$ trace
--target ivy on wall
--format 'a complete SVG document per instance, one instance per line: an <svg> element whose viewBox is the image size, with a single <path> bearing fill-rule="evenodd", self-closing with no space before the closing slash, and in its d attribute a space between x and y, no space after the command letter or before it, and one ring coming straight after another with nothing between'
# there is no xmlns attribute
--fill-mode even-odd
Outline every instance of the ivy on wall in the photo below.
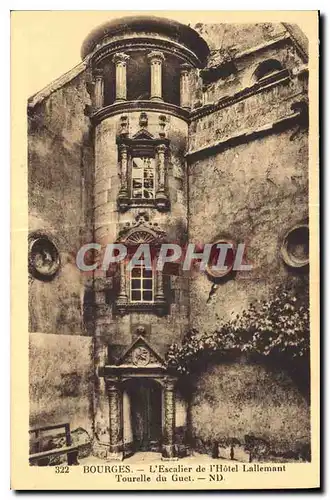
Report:
<svg viewBox="0 0 330 500"><path fill-rule="evenodd" d="M309 296L307 286L302 285L288 286L282 285L275 288L269 299L254 302L239 315L228 321L220 322L216 330L211 333L201 333L194 329L188 332L183 341L182 345L172 344L167 352L166 361L169 369L183 375L195 372L200 365L204 365L211 358L227 355L234 352L239 352L264 358L270 359L294 370L309 366L309 329Z"/></svg>

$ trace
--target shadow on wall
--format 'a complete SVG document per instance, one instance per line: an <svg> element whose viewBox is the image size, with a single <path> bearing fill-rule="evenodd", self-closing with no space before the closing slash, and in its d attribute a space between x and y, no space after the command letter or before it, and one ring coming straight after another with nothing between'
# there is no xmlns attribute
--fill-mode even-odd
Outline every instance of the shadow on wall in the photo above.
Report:
<svg viewBox="0 0 330 500"><path fill-rule="evenodd" d="M260 448L254 450L258 459L263 460L272 457L280 457L290 459L310 460L310 409L307 402L287 375L280 371L272 372L267 368L261 365L236 362L210 366L208 371L196 376L194 390L192 398L190 418L193 438L197 449L204 452L213 453L215 444L222 446L229 446L234 443L248 448L251 443Z"/></svg>
<svg viewBox="0 0 330 500"><path fill-rule="evenodd" d="M80 427L92 435L92 407L93 387L92 378L93 374L92 341L90 337L64 335L56 335L40 333L30 333L29 354L30 416L30 427L35 427L60 423L69 422L72 431Z"/></svg>

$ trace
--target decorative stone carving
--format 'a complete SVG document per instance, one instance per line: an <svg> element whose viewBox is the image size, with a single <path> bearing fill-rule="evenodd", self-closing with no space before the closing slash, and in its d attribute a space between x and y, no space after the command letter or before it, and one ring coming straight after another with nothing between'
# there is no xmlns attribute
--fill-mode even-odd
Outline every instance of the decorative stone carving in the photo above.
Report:
<svg viewBox="0 0 330 500"><path fill-rule="evenodd" d="M113 459L122 460L123 456L122 450L123 444L121 413L121 401L122 397L120 385L120 380L117 378L107 378L106 381L106 386L108 395L109 403L109 413L110 433L109 458Z"/></svg>
<svg viewBox="0 0 330 500"><path fill-rule="evenodd" d="M146 330L145 326L139 325L136 329L136 334L140 336L141 336L145 335L146 331Z"/></svg>
<svg viewBox="0 0 330 500"><path fill-rule="evenodd" d="M155 304L157 313L160 315L164 314L166 310L166 302L164 292L164 290L163 273L160 271L156 271L156 280L155 284L156 288L155 293Z"/></svg>
<svg viewBox="0 0 330 500"><path fill-rule="evenodd" d="M134 365L141 366L145 366L149 364L150 360L150 354L149 350L142 346L138 346L140 347L136 347L132 353L132 360L134 364Z"/></svg>
<svg viewBox="0 0 330 500"><path fill-rule="evenodd" d="M163 211L168 209L169 205L169 201L168 196L165 190L166 167L165 156L167 149L166 145L161 144L156 147L157 157L157 163L158 183L156 195L155 197L158 210Z"/></svg>
<svg viewBox="0 0 330 500"><path fill-rule="evenodd" d="M155 243L161 243L165 241L166 234L164 230L162 230L158 223L153 223L149 220L149 216L147 212L142 210L137 213L134 221L125 223L121 226L117 240L130 243L129 237L134 233L136 229L141 228L141 230L146 230L148 234L152 236ZM143 241L146 243L147 241Z"/></svg>
<svg viewBox="0 0 330 500"><path fill-rule="evenodd" d="M53 279L59 271L60 265L60 258L59 253L55 245L47 235L36 233L29 236L29 253L28 264L29 272L33 277L43 281L49 281Z"/></svg>
<svg viewBox="0 0 330 500"><path fill-rule="evenodd" d="M123 259L120 263L120 270L119 289L119 293L116 302L116 308L119 313L119 314L123 314L126 310L128 303L127 287L126 280L126 265Z"/></svg>
<svg viewBox="0 0 330 500"><path fill-rule="evenodd" d="M166 136L165 129L166 123L166 119L167 121L166 115L159 115L159 124L160 130L159 135L161 138L165 138Z"/></svg>
<svg viewBox="0 0 330 500"><path fill-rule="evenodd" d="M164 424L163 447L163 459L175 459L175 392L175 385L176 381L173 377L169 377L165 380L164 393Z"/></svg>
<svg viewBox="0 0 330 500"><path fill-rule="evenodd" d="M125 211L131 207L141 207L152 206L165 211L169 206L169 202L167 193L165 193L166 177L165 153L168 149L169 141L164 137L160 138L156 138L145 128L149 122L146 113L141 113L139 121L142 128L132 137L128 137L128 133L118 133L117 138L121 181L121 189L118 198L118 207L120 211ZM154 189L154 185L148 189L143 190L143 192L148 192L148 196L136 196L130 182L132 175L133 166L137 163L143 165L148 157L153 178L158 176L158 201ZM161 120L160 124L165 126L165 122ZM166 135L160 131L160 135ZM166 120L165 114L164 119Z"/></svg>
<svg viewBox="0 0 330 500"><path fill-rule="evenodd" d="M120 128L119 135L122 136L127 136L129 132L129 123L128 116L126 115L122 115L120 118Z"/></svg>
<svg viewBox="0 0 330 500"><path fill-rule="evenodd" d="M139 119L139 125L142 129L147 127L148 125L148 117L146 113L145 112L141 112Z"/></svg>
<svg viewBox="0 0 330 500"><path fill-rule="evenodd" d="M128 209L129 203L129 199L127 181L128 183L128 155L127 146L124 144L119 144L120 166L120 174L121 186L120 191L118 197L118 207L120 211L124 211Z"/></svg>
<svg viewBox="0 0 330 500"><path fill-rule="evenodd" d="M126 366L129 365L142 367L150 365L162 367L164 363L164 361L161 357L152 347L146 340L143 336L139 336L133 343L126 351L119 360L118 363L119 366L124 365Z"/></svg>
<svg viewBox="0 0 330 500"><path fill-rule="evenodd" d="M120 229L117 241L122 242L129 246L135 247L141 244L149 243L155 248L165 241L166 233L159 227L158 223L154 223L150 222L148 213L144 211L140 211L136 216L134 222L126 222ZM126 277L127 273L125 261L121 261L120 266L120 280L119 293L116 302L116 309L119 314L125 314L129 309L140 310L148 310L153 309L159 314L164 314L166 311L166 304L163 287L163 277L161 272L155 272L155 284L156 290L154 302L130 302L128 298L128 291L129 287Z"/></svg>

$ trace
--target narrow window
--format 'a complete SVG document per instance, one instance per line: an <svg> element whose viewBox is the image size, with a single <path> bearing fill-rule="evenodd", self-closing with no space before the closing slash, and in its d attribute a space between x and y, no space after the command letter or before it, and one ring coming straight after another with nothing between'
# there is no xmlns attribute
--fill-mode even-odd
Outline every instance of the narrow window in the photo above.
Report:
<svg viewBox="0 0 330 500"><path fill-rule="evenodd" d="M146 157L139 158L132 158L132 199L153 199L155 196L155 162L154 158Z"/></svg>
<svg viewBox="0 0 330 500"><path fill-rule="evenodd" d="M141 264L136 265L130 272L130 298L132 303L133 302L152 303L154 300L154 280L153 271L150 269L146 269L144 264L142 261Z"/></svg>

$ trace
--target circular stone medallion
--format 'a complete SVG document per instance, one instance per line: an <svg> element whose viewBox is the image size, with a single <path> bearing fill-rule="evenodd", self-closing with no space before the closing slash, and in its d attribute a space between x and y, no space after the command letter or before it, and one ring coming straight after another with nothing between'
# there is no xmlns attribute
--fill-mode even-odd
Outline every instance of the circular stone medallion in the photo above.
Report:
<svg viewBox="0 0 330 500"><path fill-rule="evenodd" d="M308 265L309 261L309 229L307 224L302 224L296 226L289 231L285 236L283 244L281 250L283 259L285 263L291 267L299 268Z"/></svg>
<svg viewBox="0 0 330 500"><path fill-rule="evenodd" d="M31 275L38 279L46 281L54 278L60 267L60 260L59 253L55 245L47 236L31 236L29 242L29 271Z"/></svg>
<svg viewBox="0 0 330 500"><path fill-rule="evenodd" d="M206 271L208 275L211 279L220 279L228 275L232 270L234 262L235 256L235 245L233 242L223 239L222 239L215 242L212 247L209 261L206 267ZM219 252L224 251L226 248L225 269L211 269L216 266L219 256ZM217 248L217 245L231 245L231 248L226 247L222 250L221 251L221 247Z"/></svg>

